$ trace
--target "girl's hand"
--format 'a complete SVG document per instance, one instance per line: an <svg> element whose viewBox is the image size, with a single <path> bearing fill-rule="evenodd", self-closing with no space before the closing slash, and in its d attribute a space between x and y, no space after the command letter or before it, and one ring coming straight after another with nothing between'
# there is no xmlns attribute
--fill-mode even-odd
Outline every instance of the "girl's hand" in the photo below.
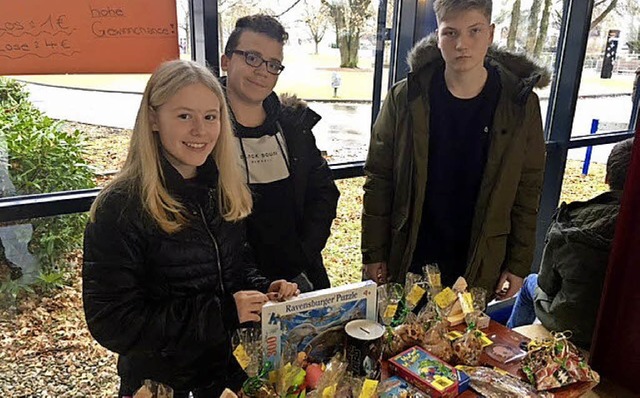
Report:
<svg viewBox="0 0 640 398"><path fill-rule="evenodd" d="M249 321L258 322L261 320L260 316L262 307L268 300L266 295L258 291L239 291L233 295L236 305L239 321L241 324Z"/></svg>
<svg viewBox="0 0 640 398"><path fill-rule="evenodd" d="M296 296L301 293L296 283L287 282L286 280L277 280L273 282L269 287L267 295L270 300L275 301L281 301L285 299L291 297Z"/></svg>

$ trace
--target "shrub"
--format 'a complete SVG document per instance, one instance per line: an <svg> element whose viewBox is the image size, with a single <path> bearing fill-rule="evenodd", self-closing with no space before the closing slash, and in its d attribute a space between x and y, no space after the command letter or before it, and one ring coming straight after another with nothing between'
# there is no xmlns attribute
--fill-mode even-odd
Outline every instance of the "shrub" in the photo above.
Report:
<svg viewBox="0 0 640 398"><path fill-rule="evenodd" d="M0 78L0 154L8 154L7 158L9 175L15 187L15 192L3 192L7 194L23 195L92 188L95 184L93 173L83 158L84 152L83 134L77 130L71 133L64 132L60 127L60 123L44 115L29 102L27 93L21 84L6 78ZM85 213L31 220L34 230L29 249L40 259L42 272L46 273L64 269L63 257L66 253L79 247L87 217Z"/></svg>

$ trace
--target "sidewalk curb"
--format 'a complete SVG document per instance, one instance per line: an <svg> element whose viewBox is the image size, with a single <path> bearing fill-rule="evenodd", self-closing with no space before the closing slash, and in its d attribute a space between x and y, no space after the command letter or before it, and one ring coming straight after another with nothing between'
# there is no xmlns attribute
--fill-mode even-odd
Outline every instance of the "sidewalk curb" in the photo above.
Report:
<svg viewBox="0 0 640 398"><path fill-rule="evenodd" d="M19 79L13 79L24 84L71 90L105 93L116 94L140 95L144 92L132 91L98 89L94 89L82 87L69 87L37 82L31 82ZM346 103L367 104L371 104L373 100L353 99L318 99L306 98L303 100L307 102L328 103ZM603 98L614 97L631 96L633 92L613 92L615 93L591 94L578 95L578 99L584 99ZM547 96L539 96L539 100L549 100L550 96L546 95Z"/></svg>

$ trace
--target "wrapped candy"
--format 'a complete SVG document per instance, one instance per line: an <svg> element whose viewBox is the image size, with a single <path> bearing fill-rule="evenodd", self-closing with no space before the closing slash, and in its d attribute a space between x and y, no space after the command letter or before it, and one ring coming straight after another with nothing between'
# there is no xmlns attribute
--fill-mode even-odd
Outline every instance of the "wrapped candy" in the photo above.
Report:
<svg viewBox="0 0 640 398"><path fill-rule="evenodd" d="M278 396L273 388L268 384L269 375L273 370L273 365L270 361L266 361L263 365L259 372L254 376L250 377L243 383L242 390L243 394L248 397L263 398L277 398Z"/></svg>
<svg viewBox="0 0 640 398"><path fill-rule="evenodd" d="M526 398L549 397L552 395L536 393L533 387L518 379L510 375L490 368L484 367L458 366L457 368L465 372L470 378L470 386L483 396L494 398L504 398L519 397Z"/></svg>
<svg viewBox="0 0 640 398"><path fill-rule="evenodd" d="M453 345L453 350L458 363L463 365L476 366L480 365L480 358L483 348L483 344L481 338L481 333L475 329L475 326L471 326L460 339L456 340Z"/></svg>
<svg viewBox="0 0 640 398"><path fill-rule="evenodd" d="M337 397L341 381L345 376L348 364L342 358L340 354L337 354L330 360L325 369L325 370L318 383L317 389L309 393L306 397L310 398Z"/></svg>
<svg viewBox="0 0 640 398"><path fill-rule="evenodd" d="M429 285L427 281L420 275L408 272L405 278L405 290L404 288L405 305L408 311L413 311L416 307L423 299L427 294L429 289Z"/></svg>
<svg viewBox="0 0 640 398"><path fill-rule="evenodd" d="M377 288L378 306L379 315L381 323L385 325L391 325L398 309L398 307L403 296L403 289L402 285L395 283L388 283Z"/></svg>
<svg viewBox="0 0 640 398"><path fill-rule="evenodd" d="M571 333L554 333L553 338L540 341L534 341L529 344L528 352L522 362L522 370L538 391L542 391L568 385L577 382L599 382L600 378L598 374L590 368L576 347L568 339Z"/></svg>
<svg viewBox="0 0 640 398"><path fill-rule="evenodd" d="M434 263L435 264L428 264L423 267L423 271L429 286L430 294L434 295L438 293L442 290L441 275L438 265Z"/></svg>
<svg viewBox="0 0 640 398"><path fill-rule="evenodd" d="M262 359L263 350L262 347L261 330L256 328L238 328L232 336L232 343L233 353L236 359L242 368L247 374L250 377L257 375L260 370Z"/></svg>
<svg viewBox="0 0 640 398"><path fill-rule="evenodd" d="M450 341L446 336L448 328L448 324L446 320L441 320L433 324L425 333L422 341L419 345L426 350L446 362L450 362L453 356L453 349Z"/></svg>
<svg viewBox="0 0 640 398"><path fill-rule="evenodd" d="M281 397L292 398L304 396L303 395L306 389L305 381L306 375L306 371L298 366L288 363L278 371L278 374L276 386L276 391Z"/></svg>
<svg viewBox="0 0 640 398"><path fill-rule="evenodd" d="M395 355L413 346L421 344L425 337L425 332L423 327L416 323L402 324L393 329L389 343L385 349L384 356L387 358Z"/></svg>
<svg viewBox="0 0 640 398"><path fill-rule="evenodd" d="M159 383L149 380L145 380L143 386L135 393L134 398L173 398L174 394L173 389L163 384Z"/></svg>

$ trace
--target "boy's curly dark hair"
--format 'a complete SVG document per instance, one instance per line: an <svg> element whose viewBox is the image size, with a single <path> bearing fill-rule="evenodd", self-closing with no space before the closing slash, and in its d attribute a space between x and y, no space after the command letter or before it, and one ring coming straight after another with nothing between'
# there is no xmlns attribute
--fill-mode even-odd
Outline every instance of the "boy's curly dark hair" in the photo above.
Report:
<svg viewBox="0 0 640 398"><path fill-rule="evenodd" d="M288 34L280 22L275 18L271 16L263 14L255 14L253 15L245 16L237 20L234 30L231 33L227 41L224 52L227 56L231 56L232 52L237 49L240 36L245 31L250 31L266 35L271 38L284 45L288 39Z"/></svg>

